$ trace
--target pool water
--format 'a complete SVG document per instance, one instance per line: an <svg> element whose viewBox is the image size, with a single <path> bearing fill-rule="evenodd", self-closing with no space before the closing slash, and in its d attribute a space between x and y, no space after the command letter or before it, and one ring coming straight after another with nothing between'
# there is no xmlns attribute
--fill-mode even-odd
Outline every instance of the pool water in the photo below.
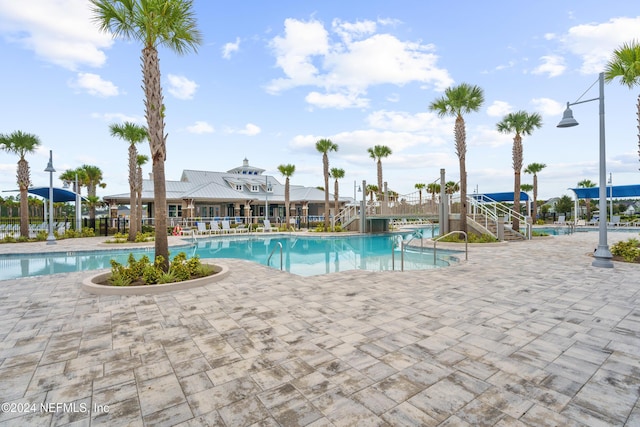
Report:
<svg viewBox="0 0 640 427"><path fill-rule="evenodd" d="M183 251L190 257L197 255L202 259L209 258L229 258L242 259L280 269L280 245L282 245L282 269L301 276L310 276L357 269L373 271L401 270L401 259L400 240L406 241L413 236L413 232L400 233L373 235L357 235L330 237L285 235L244 235L198 239L196 245L192 244L170 248L172 256ZM29 254L14 254L0 256L0 281L15 278L111 268L110 259L125 264L131 252L138 260L143 254L153 258L153 249L147 249ZM404 253L404 270L412 270L445 267L458 260L455 251L438 250L435 264L431 247L418 248L406 247ZM424 232L425 237L431 237L431 229Z"/></svg>
<svg viewBox="0 0 640 427"><path fill-rule="evenodd" d="M534 227L533 232L543 233L547 235L566 235L575 233L590 232L598 232L599 230L598 226L580 227L572 228L565 226L558 227ZM607 232L610 233L612 232L617 233L639 233L640 229L638 228L612 227L608 227Z"/></svg>

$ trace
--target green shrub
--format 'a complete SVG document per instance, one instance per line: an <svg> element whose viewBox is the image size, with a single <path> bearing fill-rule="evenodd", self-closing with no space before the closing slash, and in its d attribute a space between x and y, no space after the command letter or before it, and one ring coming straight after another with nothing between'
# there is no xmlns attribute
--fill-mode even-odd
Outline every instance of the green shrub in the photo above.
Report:
<svg viewBox="0 0 640 427"><path fill-rule="evenodd" d="M95 233L93 228L89 228L85 227L86 228L83 228L81 233L81 237L95 237Z"/></svg>
<svg viewBox="0 0 640 427"><path fill-rule="evenodd" d="M14 237L11 235L6 235L2 240L3 243L15 243L16 241L15 237Z"/></svg>
<svg viewBox="0 0 640 427"><path fill-rule="evenodd" d="M48 232L44 230L41 230L37 232L35 237L36 241L44 241L46 240L48 236Z"/></svg>
<svg viewBox="0 0 640 427"><path fill-rule="evenodd" d="M111 260L112 269L110 283L119 286L137 285L142 284L149 285L159 283L168 283L189 280L214 274L214 269L210 266L205 264L203 265L197 256L187 260L185 252L181 252L176 255L171 263L168 272L163 272L161 266L165 259L161 256L157 256L152 265L148 256L144 255L137 261L132 253L128 256L127 265L123 265L114 260Z"/></svg>
<svg viewBox="0 0 640 427"><path fill-rule="evenodd" d="M611 253L616 256L621 256L625 261L630 262L635 262L640 261L640 241L635 238L631 238L626 241L621 241L614 244L611 248Z"/></svg>

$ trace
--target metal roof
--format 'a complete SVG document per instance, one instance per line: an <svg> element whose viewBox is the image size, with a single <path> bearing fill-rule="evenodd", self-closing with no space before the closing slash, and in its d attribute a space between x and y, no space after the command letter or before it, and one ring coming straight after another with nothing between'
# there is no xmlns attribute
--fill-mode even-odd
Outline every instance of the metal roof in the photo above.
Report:
<svg viewBox="0 0 640 427"><path fill-rule="evenodd" d="M609 197L623 198L636 197L640 197L640 185L619 185L617 186L610 186L606 187L606 196ZM599 187L592 187L590 188L570 188L576 195L578 199L599 199Z"/></svg>

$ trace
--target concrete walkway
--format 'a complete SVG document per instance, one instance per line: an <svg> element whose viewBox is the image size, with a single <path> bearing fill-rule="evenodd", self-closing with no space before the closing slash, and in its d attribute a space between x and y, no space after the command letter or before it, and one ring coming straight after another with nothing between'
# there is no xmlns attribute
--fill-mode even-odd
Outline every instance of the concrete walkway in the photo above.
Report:
<svg viewBox="0 0 640 427"><path fill-rule="evenodd" d="M593 269L589 255L597 243L598 233L581 233L527 242L471 247L468 262L439 270L396 272L353 271L313 277L299 277L240 260L220 260L233 270L226 280L200 288L155 296L96 296L80 291L80 282L87 272L0 281L0 425L39 425L329 426L640 426L640 266L615 262L615 269ZM101 238L60 241L56 248L37 243L0 245L0 252L95 249ZM610 244L634 234L609 233Z"/></svg>

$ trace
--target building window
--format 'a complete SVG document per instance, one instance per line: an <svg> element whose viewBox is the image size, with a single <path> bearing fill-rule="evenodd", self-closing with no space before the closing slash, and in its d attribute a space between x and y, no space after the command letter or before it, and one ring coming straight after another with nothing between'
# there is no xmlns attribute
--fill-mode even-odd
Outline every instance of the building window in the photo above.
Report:
<svg viewBox="0 0 640 427"><path fill-rule="evenodd" d="M241 191L243 190L243 186L241 184L237 184L236 183L235 188L237 191Z"/></svg>
<svg viewBox="0 0 640 427"><path fill-rule="evenodd" d="M254 192L258 192L259 187L256 185L252 185L251 187L251 191Z"/></svg>
<svg viewBox="0 0 640 427"><path fill-rule="evenodd" d="M182 216L182 205L169 205L168 207L168 211L169 217L174 218L176 217L181 218Z"/></svg>

